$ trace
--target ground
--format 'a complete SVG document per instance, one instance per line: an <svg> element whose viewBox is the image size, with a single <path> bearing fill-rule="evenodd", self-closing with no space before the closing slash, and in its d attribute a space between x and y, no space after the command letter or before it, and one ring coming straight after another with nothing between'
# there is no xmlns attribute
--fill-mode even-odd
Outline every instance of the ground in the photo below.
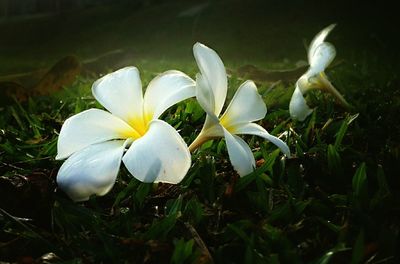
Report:
<svg viewBox="0 0 400 264"><path fill-rule="evenodd" d="M400 200L399 159L400 149L398 116L400 103L397 29L393 27L396 15L390 6L360 2L345 3L341 1L332 3L257 1L230 1L200 2L194 1L122 1L59 14L17 18L0 22L0 130L0 261L28 263L121 263L200 263L399 263ZM272 144L254 137L245 137L256 157L257 170L241 179L230 166L224 140L214 140L192 155L192 166L186 178L178 185L139 183L123 167L113 190L104 197L93 197L86 203L74 203L56 187L55 178L62 161L55 161L57 136L65 118L91 107L101 107L91 96L90 85L101 75L124 66L133 65L138 66L144 85L161 72L171 69L182 70L194 78L198 70L192 54L192 45L199 41L215 49L224 61L230 75L228 99L247 77L255 80L268 108L268 115L260 122L272 135L291 132L286 141L294 156L286 160ZM326 74L353 107L346 112L328 94L312 93L308 98L317 109L304 123L292 121L288 112L288 105L295 81L307 63L306 48L315 34L330 23L338 24L327 40L337 48L337 57ZM204 113L193 98L168 109L162 118L178 129L187 143L193 141L204 121Z"/></svg>

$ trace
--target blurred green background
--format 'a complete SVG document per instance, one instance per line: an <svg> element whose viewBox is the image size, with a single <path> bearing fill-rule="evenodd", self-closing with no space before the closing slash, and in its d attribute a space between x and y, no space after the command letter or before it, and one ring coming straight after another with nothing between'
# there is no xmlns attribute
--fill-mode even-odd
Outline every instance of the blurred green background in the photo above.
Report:
<svg viewBox="0 0 400 264"><path fill-rule="evenodd" d="M339 57L351 61L364 54L384 56L390 62L397 62L398 32L396 25L397 11L387 3L360 1L259 1L255 0L245 1L226 0L214 1L139 0L97 1L51 1L39 0L13 1L1 0L0 5L0 73L2 75L49 67L62 57L68 55L75 55L83 62L111 52L121 51L119 63L133 65L154 61L156 65L168 60L168 67L175 66L173 62L180 63L193 64L191 48L196 41L202 42L217 50L228 65L232 63L240 65L248 62L259 65L293 65L300 60L305 60L306 46L317 32L331 23L338 23L337 27L329 39L337 48ZM110 70L116 66L110 63Z"/></svg>
<svg viewBox="0 0 400 264"><path fill-rule="evenodd" d="M0 0L0 261L27 263L219 263L398 263L400 239L400 161L400 81L398 9L387 1L223 0L208 1L180 0ZM90 94L90 86L99 76L125 66L133 65L139 67L144 85L159 73L171 69L183 70L193 78L198 71L192 53L192 45L201 42L216 50L224 62L230 76L228 99L244 79L254 78L270 112L260 123L275 135L287 132L292 135L286 140L294 156L285 161L270 143L247 137L259 165L255 173L239 179L229 164L223 140L211 142L193 155L193 165L184 181L177 186L144 184L134 179L122 168L114 189L104 197L94 197L87 203L75 204L56 188L55 178L61 162L55 161L57 134L65 119L88 108L100 106ZM302 123L292 121L287 110L294 83L307 68L307 48L314 35L332 23L338 24L326 40L337 48L337 57L327 72L328 77L353 107L348 113L342 110L328 95L313 92L308 98L317 107L312 116ZM163 118L178 129L187 142L191 142L203 124L204 113L194 100L188 100L168 110Z"/></svg>

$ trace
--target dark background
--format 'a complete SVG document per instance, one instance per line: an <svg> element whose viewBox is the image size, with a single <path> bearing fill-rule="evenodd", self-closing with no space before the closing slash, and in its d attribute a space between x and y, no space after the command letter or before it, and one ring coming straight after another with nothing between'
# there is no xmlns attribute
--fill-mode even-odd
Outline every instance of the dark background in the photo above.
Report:
<svg viewBox="0 0 400 264"><path fill-rule="evenodd" d="M263 1L259 0L241 1L148 0L144 1L46 0L0 0L0 142L2 163L0 167L0 207L19 217L30 218L46 228L38 230L40 234L49 235L50 212L59 212L54 219L61 221L59 227L71 226L69 233L73 237L81 233L73 231L75 223L86 235L86 230L105 230L104 235L125 234L116 229L109 231L110 226L119 227L118 220L129 226L139 218L145 217L144 224L156 222L151 205L133 212L126 218L116 216L110 220L108 216L110 200L126 186L122 183L109 194L99 199L100 211L96 205L78 206L68 201L57 209L52 198L62 202L62 194L56 193L54 179L60 164L54 161L58 131L66 118L95 104L90 94L90 85L101 75L124 66L133 65L139 68L143 81L147 82L160 72L171 69L181 70L193 77L198 70L192 54L192 46L199 40L218 52L232 76L229 87L237 88L241 80L237 70L246 65L265 72L279 71L292 74L291 80L281 79L283 84L270 90L271 82L257 83L260 92L264 91L269 113L264 121L270 131L281 121L302 135L311 121L304 123L291 123L287 109L295 80L305 71L292 71L297 67L307 65L307 47L312 39L320 30L333 23L338 25L326 39L337 48L336 66L327 70L328 77L354 108L348 113L333 103L332 98L317 95L316 100L318 104L316 124L312 125L322 138L310 137L305 155L294 141L291 147L298 157L287 161L287 172L300 182L288 182L283 187L299 186L307 191L306 196L299 195L295 201L298 206L310 201L316 204L300 217L306 223L303 229L279 233L279 239L272 243L283 260L298 250L305 263L318 259L341 241L353 249L368 257L380 251L376 260L398 260L400 183L399 179L400 135L399 112L400 101L398 8L386 1ZM377 168L383 168L390 194L384 193L377 207L359 208L353 204L352 180L356 170L363 161L367 164L369 202L384 189L377 181ZM28 253L37 258L51 247L41 248L37 240L20 236L17 227L15 233L2 232L0 250L12 261ZM252 207L255 188L254 184L241 193L214 202L237 214L237 219L248 221L265 217L270 220L274 212L261 215ZM247 243L231 244L225 255L223 241L210 227L220 216L212 207L200 233L214 250L215 257L228 257L239 262ZM195 192L200 197L198 205L208 209L207 196L233 182L230 170L221 162L214 164L227 179L217 178L221 181L210 187L202 176L212 176L211 167L196 160L206 171L195 175L205 188L200 190L194 185L185 189L177 184L177 193ZM327 144L332 144L346 116L358 114L358 118L351 125L344 138L343 148L339 149L343 169L330 165L326 150ZM68 256L87 251L88 257L108 254L100 241L90 236L83 244L89 245L89 251L74 240L61 250ZM136 240L115 246L115 256L129 254L129 259L143 260L147 251L138 249ZM287 217L276 218L274 226L286 230L294 227L290 209ZM316 216L323 216L327 223L337 224L340 231L328 232L316 220ZM94 211L104 216L100 224L92 225ZM259 237L259 229L253 230L244 226L242 231ZM57 233L48 241L59 241L58 246L66 241ZM338 255L340 260L350 260L350 250ZM11 221L0 214L0 225L9 226ZM160 251L172 254L172 235L166 239L171 247ZM41 128L42 137L33 137L31 129ZM279 185L273 187L275 195L287 192ZM293 201L283 195L278 200L291 206ZM176 225L175 234L182 238L182 226ZM345 202L329 200L331 196L344 197ZM143 184L141 189L149 193L152 186ZM151 201L158 194L154 193L142 198ZM28 173L19 177L21 171L18 166L23 166ZM162 209L169 196L162 201L156 200ZM25 100L36 95L47 95L30 101ZM12 95L7 105L1 101L6 97ZM22 185L14 179L28 178ZM168 260L161 254L155 254L157 259ZM45 195L39 199L37 186ZM228 214L224 224L233 223ZM80 212L83 207L87 212L86 218ZM126 208L137 209L129 203ZM306 244L303 250L296 245ZM67 106L58 110L62 102ZM231 240L239 238L235 232ZM7 246L6 241L17 241ZM46 158L34 161L32 157ZM152 249L147 243L143 248Z"/></svg>
<svg viewBox="0 0 400 264"><path fill-rule="evenodd" d="M306 46L315 34L324 27L332 23L339 24L329 38L337 48L339 57L354 60L365 54L382 57L389 63L396 63L399 57L398 18L397 9L386 1L239 1L232 0L220 1L187 1L149 0L145 1L123 0L116 1L98 0L55 1L43 0L10 1L2 0L0 4L0 74L8 74L52 65L63 56L73 54L83 60L92 58L117 49L122 49L130 61L134 63L143 59L155 58L176 61L192 61L191 48L196 41L201 41L217 50L229 62L277 63L284 62L293 64L299 60L305 60Z"/></svg>

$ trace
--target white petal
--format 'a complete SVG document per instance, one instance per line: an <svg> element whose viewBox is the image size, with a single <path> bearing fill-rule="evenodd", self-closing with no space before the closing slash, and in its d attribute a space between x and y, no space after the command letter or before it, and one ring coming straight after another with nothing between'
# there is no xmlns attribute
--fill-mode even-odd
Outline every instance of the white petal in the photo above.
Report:
<svg viewBox="0 0 400 264"><path fill-rule="evenodd" d="M235 129L234 133L237 134L247 134L254 135L262 137L266 139L278 147L286 156L290 157L290 152L289 148L285 142L284 142L280 139L268 133L264 128L257 124L252 123L248 123L241 126L236 129Z"/></svg>
<svg viewBox="0 0 400 264"><path fill-rule="evenodd" d="M217 53L213 50L200 43L196 43L193 47L194 56L201 73L205 79L208 83L213 92L215 101L214 106L214 114L218 117L222 109L225 102L227 91L227 77L224 65Z"/></svg>
<svg viewBox="0 0 400 264"><path fill-rule="evenodd" d="M301 93L300 89L296 83L296 87L292 96L291 99L289 106L289 111L292 118L292 119L300 121L304 121L307 116L312 113L313 109L309 108L302 93Z"/></svg>
<svg viewBox="0 0 400 264"><path fill-rule="evenodd" d="M224 133L223 128L219 123L213 123L213 121L207 117L210 117L207 115L205 124L204 124L203 128L196 138L191 144L188 149L192 152L203 144L209 140L216 138L223 137L224 137Z"/></svg>
<svg viewBox="0 0 400 264"><path fill-rule="evenodd" d="M262 98L258 92L255 84L251 81L246 81L239 87L224 114L221 118L221 124L226 128L233 126L236 124L251 122L259 120L264 118L267 112L266 106Z"/></svg>
<svg viewBox="0 0 400 264"><path fill-rule="evenodd" d="M324 42L325 40L325 39L330 32L332 30L333 30L336 25L334 24L332 24L325 28L316 35L312 41L310 45L308 53L308 57L309 63L310 63L315 52L318 46Z"/></svg>
<svg viewBox="0 0 400 264"><path fill-rule="evenodd" d="M103 110L97 109L89 109L73 116L67 119L64 123L61 129L57 145L58 153L56 159L64 159L66 158L75 152L80 150L92 144L98 143L114 139L124 139L137 134L138 133L122 120Z"/></svg>
<svg viewBox="0 0 400 264"><path fill-rule="evenodd" d="M57 177L57 183L60 189L67 193L69 197L75 201L83 201L88 200L91 195L95 194L101 196L107 194L114 184L120 167L121 159L124 149L124 140L119 140L117 141L109 141L93 145L90 146L74 154L64 162L59 171Z"/></svg>
<svg viewBox="0 0 400 264"><path fill-rule="evenodd" d="M252 152L250 148L245 141L244 141L239 137L230 133L225 129L224 130L225 138L229 156L231 162L233 167L237 171L240 176L244 176L250 173L254 170L255 166L255 160Z"/></svg>
<svg viewBox="0 0 400 264"><path fill-rule="evenodd" d="M200 74L196 74L196 98L198 102L203 109L207 114L207 117L209 117L213 123L218 123L219 121L218 117L215 114L215 103L213 90L210 87L210 86L204 76Z"/></svg>
<svg viewBox="0 0 400 264"><path fill-rule="evenodd" d="M213 138L224 137L223 126L218 122L213 122L215 121L207 116L206 119L202 132L207 136L211 138Z"/></svg>
<svg viewBox="0 0 400 264"><path fill-rule="evenodd" d="M124 120L128 123L132 123L133 120L141 119L143 111L143 103L142 88L139 73L136 67L127 67L106 75L95 82L92 87L92 92L97 101L113 114Z"/></svg>
<svg viewBox="0 0 400 264"><path fill-rule="evenodd" d="M317 74L324 71L329 65L335 57L336 55L336 51L333 45L329 43L325 42L316 47L316 48L314 53L312 57L311 56L309 74L312 75Z"/></svg>
<svg viewBox="0 0 400 264"><path fill-rule="evenodd" d="M152 117L148 120L157 119L164 111L173 105L181 101L191 97L195 96L195 82L189 77L185 74L179 71L168 71L159 75L150 82L146 90L144 97L144 109L146 117Z"/></svg>
<svg viewBox="0 0 400 264"><path fill-rule="evenodd" d="M190 153L186 144L176 130L164 121L158 120L154 120L149 124L149 129L145 135L139 139L133 142L129 149L123 158L123 162L132 175L139 180L143 182L163 182L175 184L180 182L184 177L189 169L191 164L191 158Z"/></svg>

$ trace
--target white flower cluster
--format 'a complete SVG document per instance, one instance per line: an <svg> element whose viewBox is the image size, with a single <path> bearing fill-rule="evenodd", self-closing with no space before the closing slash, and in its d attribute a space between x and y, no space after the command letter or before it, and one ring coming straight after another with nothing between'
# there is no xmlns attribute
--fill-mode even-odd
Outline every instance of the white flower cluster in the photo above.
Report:
<svg viewBox="0 0 400 264"><path fill-rule="evenodd" d="M276 137L271 135L261 126L252 122L264 119L268 110L253 81L245 81L239 88L228 106L221 116L227 93L227 76L223 62L215 51L197 42L192 49L200 71L196 76L196 81L180 71L168 71L157 76L149 84L144 95L138 70L134 67L127 67L109 74L96 81L91 88L95 98L107 111L96 109L86 110L67 119L61 129L58 141L58 153L56 159L67 159L60 168L57 177L58 186L75 201L86 201L92 195L106 195L114 185L122 161L129 172L137 179L143 182L161 182L177 184L185 177L191 165L191 153L208 140L221 137L225 138L230 161L240 176L245 176L255 169L255 160L249 145L237 135L244 134L259 136L275 144L286 156L290 156L290 151L286 143ZM310 69L298 81L289 107L292 118L302 121L312 111L306 104L302 94L313 86L324 87L329 83L323 72L335 55L335 50L331 44L324 42L325 37L334 26L330 26L322 31L312 42L309 52ZM159 119L163 112L176 103L194 96L206 114L205 124L196 139L188 146L176 130L166 122Z"/></svg>

